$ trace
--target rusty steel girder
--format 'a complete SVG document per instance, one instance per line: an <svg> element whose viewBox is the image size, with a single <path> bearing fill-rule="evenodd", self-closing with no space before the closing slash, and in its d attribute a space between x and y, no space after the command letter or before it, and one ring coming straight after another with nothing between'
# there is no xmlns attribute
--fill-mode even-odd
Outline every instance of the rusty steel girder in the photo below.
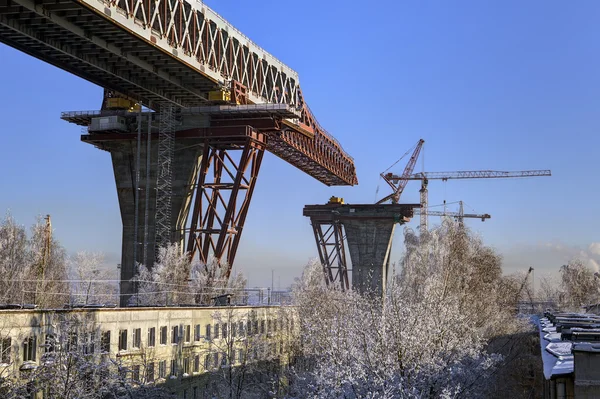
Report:
<svg viewBox="0 0 600 399"><path fill-rule="evenodd" d="M340 221L333 221L329 222L313 220L311 222L317 245L320 260L322 265L326 283L328 285L339 285L342 291L349 290L348 270L345 251L345 237L343 225Z"/></svg>
<svg viewBox="0 0 600 399"><path fill-rule="evenodd" d="M229 278L239 243L266 145L266 137L263 133L244 127L250 133L237 137L212 137L205 140L201 164L195 191L194 205L188 239L187 250L191 260L197 255L202 263L207 264L211 255L223 266L227 267L223 277ZM237 151L239 157L234 156Z"/></svg>

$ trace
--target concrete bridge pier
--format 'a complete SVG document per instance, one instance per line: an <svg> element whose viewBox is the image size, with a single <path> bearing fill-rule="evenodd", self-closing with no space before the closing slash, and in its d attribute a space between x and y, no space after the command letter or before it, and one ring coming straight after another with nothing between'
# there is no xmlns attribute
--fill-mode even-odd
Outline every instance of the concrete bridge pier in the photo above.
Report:
<svg viewBox="0 0 600 399"><path fill-rule="evenodd" d="M389 260L396 223L393 219L374 219L370 220L348 219L343 222L352 265L352 287L360 293L381 297L386 289L389 267Z"/></svg>
<svg viewBox="0 0 600 399"><path fill-rule="evenodd" d="M134 246L137 247L135 263L145 263L150 268L154 265L157 253L156 242L156 189L158 166L157 158L158 140L152 136L150 155L150 179L146 182L146 153L147 135L144 135L140 160L140 182L138 188L137 237L135 233L136 219L135 215L136 147L136 140L129 140L125 143L111 144L110 149L123 227L120 278L121 306L126 306L131 295L135 293L134 284L130 281L137 273L137 267L134 263ZM171 224L172 228L170 241L184 247L185 230L188 219L193 191L201 159L202 146L193 144L188 140L175 140L175 155L172 165ZM146 235L146 205L148 205L148 230ZM146 193L148 193L148 202L146 202Z"/></svg>
<svg viewBox="0 0 600 399"><path fill-rule="evenodd" d="M345 264L345 256L332 256L334 247L337 252L344 250L343 240L345 235L346 242L352 265L351 271L352 288L362 294L381 297L385 293L388 276L390 256L393 236L396 225L408 222L413 216L413 209L418 208L420 204L347 204L330 203L323 205L306 205L303 211L304 216L310 217L319 251L320 259L323 265L326 282L344 288L343 279L349 269L349 265ZM345 234L333 234L329 233L338 224L342 224Z"/></svg>
<svg viewBox="0 0 600 399"><path fill-rule="evenodd" d="M137 184L138 204L136 218L136 180L138 176L136 169L138 165L137 152L137 131L124 134L119 132L91 131L86 135L82 136L82 140L110 153L112 162L123 227L120 275L120 306L126 306L130 298L135 292L135 285L130 281L137 273L136 263L144 263L150 268L155 264L157 252L156 241L157 176L159 168L158 155L159 136L155 121L149 135L148 117L156 118L152 113L142 114L142 125L139 166L139 183ZM185 232L203 151L203 140L198 137L179 137L175 134L174 153L171 166L172 176L171 182L172 190L171 203L170 242L179 243L184 249L185 241ZM136 127L138 114L129 114L130 125ZM201 121L193 121L195 125L203 125ZM148 149L148 137L151 143Z"/></svg>

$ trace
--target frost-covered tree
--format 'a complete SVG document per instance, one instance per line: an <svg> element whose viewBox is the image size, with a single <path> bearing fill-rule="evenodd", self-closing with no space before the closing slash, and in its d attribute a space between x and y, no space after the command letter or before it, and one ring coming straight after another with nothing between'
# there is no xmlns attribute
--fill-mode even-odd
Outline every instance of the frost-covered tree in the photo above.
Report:
<svg viewBox="0 0 600 399"><path fill-rule="evenodd" d="M133 296L130 301L131 304L150 305L159 305L183 303L189 303L189 278L191 270L191 265L187 256L182 252L177 244L171 244L166 247L160 248L156 262L151 269L141 264L138 265L138 273L133 280L138 286L138 294Z"/></svg>
<svg viewBox="0 0 600 399"><path fill-rule="evenodd" d="M560 307L565 310L581 311L581 306L589 304L593 302L597 302L599 298L600 281L594 275L594 271L584 265L581 260L575 259L560 268Z"/></svg>
<svg viewBox="0 0 600 399"><path fill-rule="evenodd" d="M182 252L177 244L172 244L167 247L160 249L158 259L154 266L150 269L143 265L138 265L138 275L132 280L138 284L138 294L133 296L130 303L144 305L159 305L185 303L207 304L216 296L227 293L234 294L234 301L240 302L244 301L244 291L247 281L241 273L237 273L231 278L226 278L225 273L228 265L219 262L213 258L209 259L206 265L198 262L190 262L188 255Z"/></svg>
<svg viewBox="0 0 600 399"><path fill-rule="evenodd" d="M53 237L45 254L46 226L42 218L38 217L36 224L32 225L29 238L25 227L17 224L9 214L0 223L0 272L4 278L0 285L0 303L35 303L44 308L60 307L68 302L68 288L66 268L66 253L58 241ZM43 265L43 279L40 279L40 274Z"/></svg>
<svg viewBox="0 0 600 399"><path fill-rule="evenodd" d="M409 229L405 230L406 252L401 262L402 272L392 280L383 299L375 299L352 292L342 292L324 286L321 266L315 262L309 265L293 289L301 330L298 348L301 360L295 363L289 397L350 398L418 398L485 397L485 389L492 380L490 376L502 358L486 351L487 339L520 331L522 324L514 319L515 290L512 281L502 276L500 257L466 229L448 219L422 239ZM513 296L507 301L507 293Z"/></svg>
<svg viewBox="0 0 600 399"><path fill-rule="evenodd" d="M24 227L16 224L15 220L9 215L0 222L0 275L2 275L2 279L0 279L0 302L5 303L17 303L22 301L25 280L29 274L27 254L28 254L28 244L26 231Z"/></svg>
<svg viewBox="0 0 600 399"><path fill-rule="evenodd" d="M113 304L118 303L117 288L110 280L116 278L107 269L103 267L104 256L100 253L81 251L70 259L70 271L72 283L71 286L71 303L78 304Z"/></svg>

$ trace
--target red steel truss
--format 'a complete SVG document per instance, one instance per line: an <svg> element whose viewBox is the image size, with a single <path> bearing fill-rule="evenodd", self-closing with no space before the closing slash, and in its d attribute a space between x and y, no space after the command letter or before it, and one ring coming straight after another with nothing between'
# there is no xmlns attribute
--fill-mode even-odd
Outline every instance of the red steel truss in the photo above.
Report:
<svg viewBox="0 0 600 399"><path fill-rule="evenodd" d="M224 277L229 277L239 243L266 145L265 135L247 127L240 127L240 136L218 137L209 138L205 140L202 160L195 191L194 205L188 238L187 251L192 259L197 255L202 263L206 264L211 255L223 265L227 267ZM235 156L236 151L240 157Z"/></svg>
<svg viewBox="0 0 600 399"><path fill-rule="evenodd" d="M343 225L340 221L327 221L311 220L320 259L325 277L326 285L332 285L339 284L342 291L348 290L349 286L348 271L345 250L345 237Z"/></svg>

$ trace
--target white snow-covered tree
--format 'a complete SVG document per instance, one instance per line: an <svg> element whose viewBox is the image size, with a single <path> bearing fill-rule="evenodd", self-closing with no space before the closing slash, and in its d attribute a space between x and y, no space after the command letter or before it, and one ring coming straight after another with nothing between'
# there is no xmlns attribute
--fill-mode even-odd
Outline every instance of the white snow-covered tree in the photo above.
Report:
<svg viewBox="0 0 600 399"><path fill-rule="evenodd" d="M198 262L190 262L188 255L182 252L176 243L160 249L158 259L151 270L143 265L138 265L138 274L132 280L138 284L138 294L133 296L130 303L144 305L159 305L185 303L206 304L210 303L213 297L227 293L233 294L233 300L240 302L244 300L244 291L247 281L241 273L236 273L232 278L226 278L225 274L228 268L226 264L220 263L214 258L209 259L206 265Z"/></svg>
<svg viewBox="0 0 600 399"><path fill-rule="evenodd" d="M3 277L0 287L0 303L35 303L44 308L55 307L60 307L68 302L69 294L66 267L66 253L56 238L52 237L49 248L45 254L46 226L44 221L40 216L31 228L29 236L25 227L17 224L11 215L7 215L0 223L0 273ZM39 278L41 270L43 270L43 277Z"/></svg>
<svg viewBox="0 0 600 399"><path fill-rule="evenodd" d="M597 303L600 298L600 280L595 277L593 270L588 267L579 259L575 259L560 268L560 305L563 310L582 311L581 306L593 303Z"/></svg>
<svg viewBox="0 0 600 399"><path fill-rule="evenodd" d="M116 276L112 275L107 269L103 267L104 256L100 253L81 251L70 259L70 271L72 283L71 288L72 303L77 304L113 304L118 303L117 292L117 287L111 282Z"/></svg>
<svg viewBox="0 0 600 399"><path fill-rule="evenodd" d="M294 287L294 300L301 326L298 345L301 362L296 362L289 397L350 398L434 398L483 397L491 375L502 356L487 353L486 348L489 339L519 331L523 325L514 319L514 299L509 304L504 297L513 285L502 276L499 256L457 223L447 220L421 240L410 229L405 230L406 252L401 263L403 271L390 282L384 299L375 299L352 292L343 292L324 286L321 265L316 262L311 263Z"/></svg>

